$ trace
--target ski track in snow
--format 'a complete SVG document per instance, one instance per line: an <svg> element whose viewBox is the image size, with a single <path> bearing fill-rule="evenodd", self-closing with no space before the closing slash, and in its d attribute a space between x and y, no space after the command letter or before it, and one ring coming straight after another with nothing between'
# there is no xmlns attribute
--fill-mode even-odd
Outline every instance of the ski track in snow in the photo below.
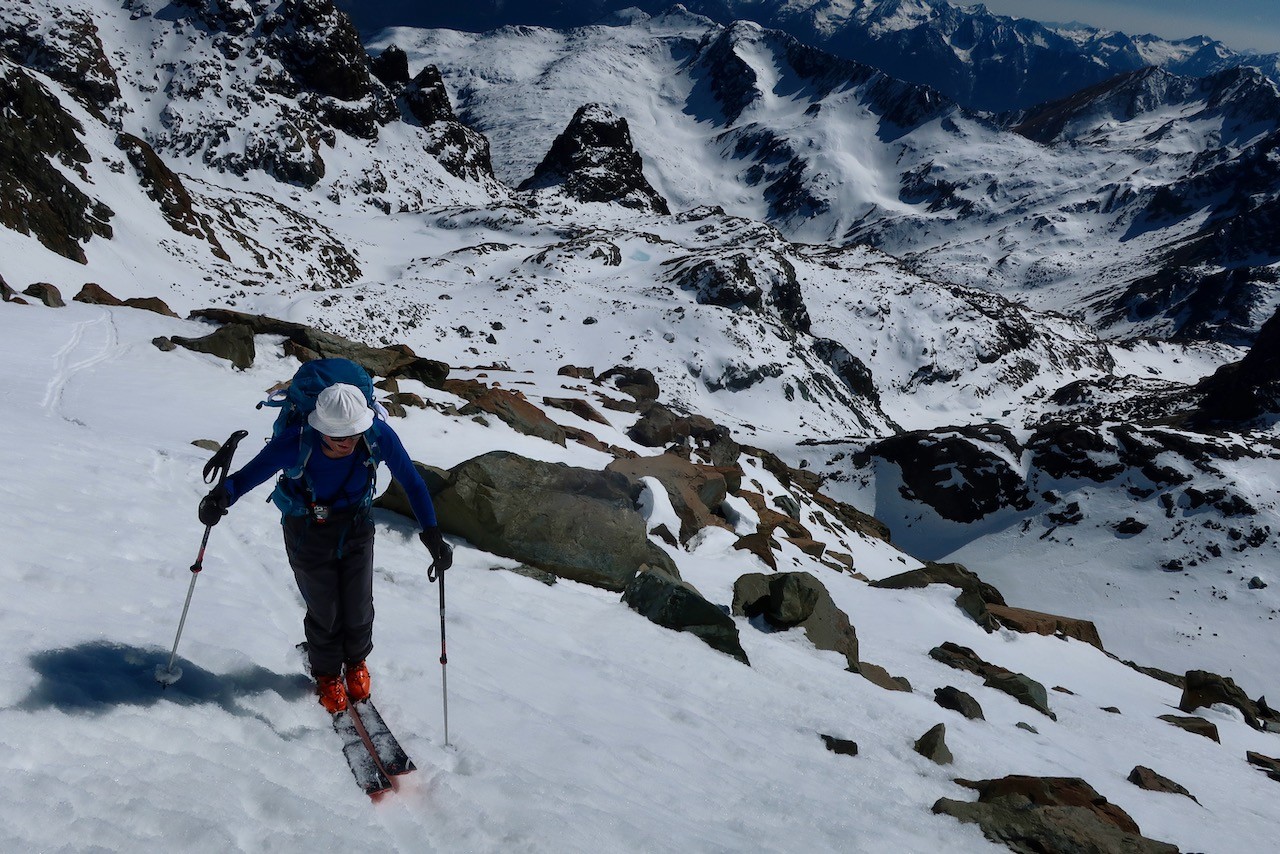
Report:
<svg viewBox="0 0 1280 854"><path fill-rule="evenodd" d="M118 334L109 309L104 309L98 317L77 323L65 345L53 355L54 367L52 377L49 381L41 405L44 409L83 427L83 422L68 416L62 411L64 395L70 382L80 373L103 361L112 357L118 344Z"/></svg>

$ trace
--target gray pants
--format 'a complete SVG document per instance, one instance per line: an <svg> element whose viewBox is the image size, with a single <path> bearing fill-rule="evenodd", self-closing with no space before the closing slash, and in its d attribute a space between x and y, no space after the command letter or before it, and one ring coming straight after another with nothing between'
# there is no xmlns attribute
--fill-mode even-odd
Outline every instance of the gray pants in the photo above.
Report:
<svg viewBox="0 0 1280 854"><path fill-rule="evenodd" d="M365 659L373 649L372 636L374 613L372 592L374 525L367 517L353 519L348 516L329 519L325 524L314 524L309 517L290 517L284 521L284 540L287 554L299 590L307 606L304 626L312 675L339 675L344 664L355 664Z"/></svg>

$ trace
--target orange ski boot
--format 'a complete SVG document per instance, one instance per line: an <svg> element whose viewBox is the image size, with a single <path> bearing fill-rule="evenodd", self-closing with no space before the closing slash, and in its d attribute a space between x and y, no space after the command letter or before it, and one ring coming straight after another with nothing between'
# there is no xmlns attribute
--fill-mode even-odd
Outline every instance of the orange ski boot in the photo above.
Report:
<svg viewBox="0 0 1280 854"><path fill-rule="evenodd" d="M347 665L345 678L347 695L352 702L361 702L368 699L371 693L371 681L370 674L365 661L361 661L353 665Z"/></svg>
<svg viewBox="0 0 1280 854"><path fill-rule="evenodd" d="M340 676L317 676L317 692L320 704L331 714L336 714L347 710L347 694Z"/></svg>

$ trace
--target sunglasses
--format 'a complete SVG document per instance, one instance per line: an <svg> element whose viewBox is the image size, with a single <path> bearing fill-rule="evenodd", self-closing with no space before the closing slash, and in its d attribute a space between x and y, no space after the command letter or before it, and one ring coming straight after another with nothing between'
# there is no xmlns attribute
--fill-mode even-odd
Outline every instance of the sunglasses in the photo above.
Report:
<svg viewBox="0 0 1280 854"><path fill-rule="evenodd" d="M363 434L355 434L347 436L330 436L326 434L321 434L331 441L336 442L344 442L358 439Z"/></svg>

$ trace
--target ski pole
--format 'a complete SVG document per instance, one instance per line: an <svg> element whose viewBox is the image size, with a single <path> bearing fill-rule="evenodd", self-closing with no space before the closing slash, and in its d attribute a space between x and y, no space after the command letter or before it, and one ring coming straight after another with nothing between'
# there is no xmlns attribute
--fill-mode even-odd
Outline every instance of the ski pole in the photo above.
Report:
<svg viewBox="0 0 1280 854"><path fill-rule="evenodd" d="M441 640L441 654L439 659L442 669L443 720L444 724L444 743L446 747L450 746L448 732L447 668L446 621L444 571L438 571L434 561L428 569L428 580L437 580L439 585L439 601Z"/></svg>
<svg viewBox="0 0 1280 854"><path fill-rule="evenodd" d="M181 679L182 669L174 666L176 653L194 591L196 581L201 570L212 526L206 524L198 554L195 561L190 568L192 575L170 657L167 666L156 665L155 678L164 688ZM235 450L239 442L248 435L247 431L239 430L233 433L206 464L203 470L203 476L206 483L212 483L216 480L219 487L225 482Z"/></svg>

